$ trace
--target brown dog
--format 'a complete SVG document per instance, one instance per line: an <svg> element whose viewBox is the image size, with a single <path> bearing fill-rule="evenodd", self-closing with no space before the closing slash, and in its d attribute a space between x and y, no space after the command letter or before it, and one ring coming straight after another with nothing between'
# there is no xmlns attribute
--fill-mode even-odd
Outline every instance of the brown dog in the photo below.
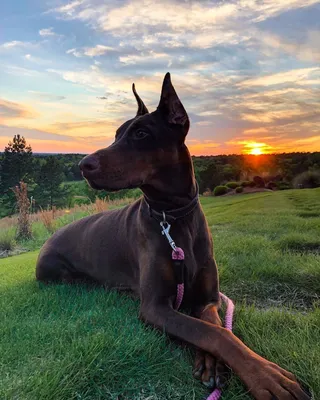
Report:
<svg viewBox="0 0 320 400"><path fill-rule="evenodd" d="M199 202L191 158L184 142L189 129L188 116L171 83L168 73L164 79L160 102L156 111L150 113L132 86L138 105L138 112L136 117L124 123L118 130L113 144L86 157L81 161L80 166L84 176L93 188L111 190L140 187L144 194L143 198L124 208L87 217L68 225L54 234L42 248L36 267L37 280L73 282L90 280L111 288L130 289L141 298L140 315L144 321L197 348L194 374L209 386L221 386L224 380L225 363L242 379L256 400L306 400L311 399L300 387L292 374L256 354L243 344L235 335L223 328L218 314L219 304L219 286L217 269L213 254L212 238ZM185 293L183 305L191 310L192 317L173 310L177 287L177 279L171 259L171 248L163 235L159 224L165 216L166 220L173 226L170 233L186 254L184 275Z"/></svg>

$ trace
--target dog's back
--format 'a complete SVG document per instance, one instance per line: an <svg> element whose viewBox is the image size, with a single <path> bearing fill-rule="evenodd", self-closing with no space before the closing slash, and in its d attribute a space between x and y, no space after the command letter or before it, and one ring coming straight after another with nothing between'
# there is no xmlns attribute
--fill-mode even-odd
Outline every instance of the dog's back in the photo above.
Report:
<svg viewBox="0 0 320 400"><path fill-rule="evenodd" d="M137 214L142 200L138 200L132 204L123 208L104 212L83 218L60 229L51 236L42 248L37 261L36 274L37 279L45 281L61 281L70 282L74 280L91 280L109 287L136 289L137 272L133 271L137 268L135 254L133 254L134 247L129 245L129 238L137 238Z"/></svg>

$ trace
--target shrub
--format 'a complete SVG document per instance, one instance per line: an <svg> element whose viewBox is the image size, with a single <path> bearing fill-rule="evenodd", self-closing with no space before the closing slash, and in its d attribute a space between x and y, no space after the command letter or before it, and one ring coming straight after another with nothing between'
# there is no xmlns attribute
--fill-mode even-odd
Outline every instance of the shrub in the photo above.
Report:
<svg viewBox="0 0 320 400"><path fill-rule="evenodd" d="M105 199L102 199L96 198L94 205L95 211L98 213L105 211L107 211L109 206L108 203L109 202Z"/></svg>
<svg viewBox="0 0 320 400"><path fill-rule="evenodd" d="M85 196L76 195L74 196L73 196L70 208L75 207L73 206L78 206L87 205L91 204L91 201L89 197Z"/></svg>
<svg viewBox="0 0 320 400"><path fill-rule="evenodd" d="M51 209L53 210L41 210L40 214L39 212L40 218L43 224L48 231L51 234L55 232L56 228L56 226L54 218L54 213L55 209Z"/></svg>
<svg viewBox="0 0 320 400"><path fill-rule="evenodd" d="M238 186L235 190L236 193L242 193L243 191L243 187L242 186Z"/></svg>
<svg viewBox="0 0 320 400"><path fill-rule="evenodd" d="M15 230L13 229L9 229L5 230L1 230L0 235L0 253L2 253L13 250L16 244L15 239Z"/></svg>
<svg viewBox="0 0 320 400"><path fill-rule="evenodd" d="M234 189L238 187L239 186L237 182L228 182L225 186L229 188Z"/></svg>
<svg viewBox="0 0 320 400"><path fill-rule="evenodd" d="M305 171L294 178L293 182L293 186L296 188L313 188L320 187L320 171Z"/></svg>
<svg viewBox="0 0 320 400"><path fill-rule="evenodd" d="M17 238L22 239L30 239L32 235L31 232L31 226L29 217L30 207L30 202L28 197L27 188L27 184L21 181L19 186L12 189L16 197L19 211L18 221Z"/></svg>
<svg viewBox="0 0 320 400"><path fill-rule="evenodd" d="M265 187L265 183L263 178L259 176L255 176L253 179L254 182L256 186L261 188L264 187Z"/></svg>
<svg viewBox="0 0 320 400"><path fill-rule="evenodd" d="M275 182L271 181L267 183L266 188L271 190L275 190L277 188L277 184Z"/></svg>
<svg viewBox="0 0 320 400"><path fill-rule="evenodd" d="M250 181L244 181L242 182L241 182L240 186L245 187L249 187L251 183Z"/></svg>
<svg viewBox="0 0 320 400"><path fill-rule="evenodd" d="M226 194L228 191L228 187L226 186L219 186L215 187L215 188L213 192L214 196L218 196Z"/></svg>
<svg viewBox="0 0 320 400"><path fill-rule="evenodd" d="M256 185L257 184L253 181L249 181L249 187L255 187Z"/></svg>
<svg viewBox="0 0 320 400"><path fill-rule="evenodd" d="M212 196L212 191L210 189L206 189L203 193L204 198L205 197Z"/></svg>
<svg viewBox="0 0 320 400"><path fill-rule="evenodd" d="M281 182L277 182L276 185L279 190L287 190L291 188L290 184L288 182L284 181L279 181Z"/></svg>

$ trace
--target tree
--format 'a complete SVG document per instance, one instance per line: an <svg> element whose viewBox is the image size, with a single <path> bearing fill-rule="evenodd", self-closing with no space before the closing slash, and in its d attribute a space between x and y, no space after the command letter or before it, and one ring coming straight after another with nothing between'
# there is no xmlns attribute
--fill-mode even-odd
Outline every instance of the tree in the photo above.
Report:
<svg viewBox="0 0 320 400"><path fill-rule="evenodd" d="M38 185L35 191L35 195L37 204L43 206L49 205L50 209L52 209L53 205L57 205L64 204L67 194L67 190L61 185L64 180L63 167L62 163L55 156L49 156L46 158L46 162L41 165L39 174L37 178L37 183Z"/></svg>
<svg viewBox="0 0 320 400"><path fill-rule="evenodd" d="M2 203L13 210L15 202L14 199L14 194L11 189L19 185L20 180L27 183L31 181L32 161L32 149L30 145L27 145L25 138L19 135L14 135L13 140L9 142L7 146L5 147L0 170L0 191L3 195L2 199Z"/></svg>
<svg viewBox="0 0 320 400"><path fill-rule="evenodd" d="M18 185L21 180L25 181L28 180L28 175L30 174L32 161L32 149L30 145L27 145L26 141L24 137L19 135L14 135L13 141L8 143L4 150L4 155L2 163L1 174L1 184L7 189L14 186Z"/></svg>

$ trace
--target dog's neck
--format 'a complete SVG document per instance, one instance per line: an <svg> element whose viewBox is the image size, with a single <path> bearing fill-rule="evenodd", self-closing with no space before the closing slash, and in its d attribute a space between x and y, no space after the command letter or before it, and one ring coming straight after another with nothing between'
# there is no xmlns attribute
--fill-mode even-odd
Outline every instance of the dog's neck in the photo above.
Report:
<svg viewBox="0 0 320 400"><path fill-rule="evenodd" d="M162 168L155 176L151 184L142 185L141 188L147 201L151 208L158 211L163 211L172 210L186 206L194 199L197 194L197 188L192 161L191 157L186 146L183 146L183 150L179 154L179 161L173 165Z"/></svg>

